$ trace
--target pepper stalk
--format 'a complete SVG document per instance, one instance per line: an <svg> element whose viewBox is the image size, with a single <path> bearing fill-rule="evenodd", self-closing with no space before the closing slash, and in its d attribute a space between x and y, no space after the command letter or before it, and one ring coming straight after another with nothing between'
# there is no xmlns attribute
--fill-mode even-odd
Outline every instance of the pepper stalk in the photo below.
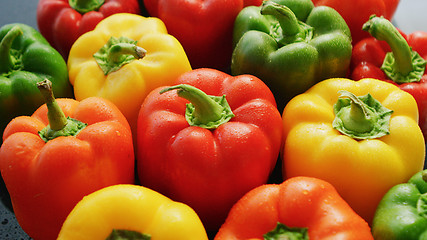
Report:
<svg viewBox="0 0 427 240"><path fill-rule="evenodd" d="M95 11L99 9L104 3L106 1L102 0L69 0L68 2L71 8L79 12L79 13L84 14L91 11Z"/></svg>
<svg viewBox="0 0 427 240"><path fill-rule="evenodd" d="M75 136L83 129L87 126L87 124L72 118L66 117L64 113L58 104L54 96L52 88L52 82L46 79L36 84L45 101L48 111L47 116L48 114L49 125L40 131L39 132L39 136L46 142L60 136Z"/></svg>
<svg viewBox="0 0 427 240"><path fill-rule="evenodd" d="M264 239L265 240L308 240L309 238L308 232L308 228L302 228L294 227L292 228L285 225L279 222L278 222L275 229L263 235Z"/></svg>
<svg viewBox="0 0 427 240"><path fill-rule="evenodd" d="M369 94L357 97L353 93L346 91L339 91L340 95L338 100L334 106L335 119L333 121L332 126L343 134L356 139L369 139L378 138L383 136L389 134L389 124L391 115L393 111L386 108Z"/></svg>
<svg viewBox="0 0 427 240"><path fill-rule="evenodd" d="M105 75L118 70L123 66L135 60L141 59L146 56L147 51L141 47L137 46L137 41L131 39L126 37L121 37L117 38L112 36L105 45L96 52L93 56L98 65L102 70Z"/></svg>
<svg viewBox="0 0 427 240"><path fill-rule="evenodd" d="M113 229L109 236L104 240L150 240L151 238L152 237L148 234L143 234L139 232L128 230Z"/></svg>
<svg viewBox="0 0 427 240"><path fill-rule="evenodd" d="M13 53L12 44L17 37L22 35L24 33L23 32L19 26L15 26L9 30L3 38L0 43L0 75L7 76L13 70L17 70L21 67L20 60L20 59L16 57L15 58Z"/></svg>
<svg viewBox="0 0 427 240"><path fill-rule="evenodd" d="M399 31L395 28L391 22L383 17L379 17L372 15L369 20L363 25L362 29L369 32L373 37L381 41L386 41L391 48L392 52L387 53L381 68L384 72L386 76L397 83L419 82L425 72L426 62L418 53L412 50L405 39Z"/></svg>
<svg viewBox="0 0 427 240"><path fill-rule="evenodd" d="M168 91L177 89L177 95L190 101L187 105L185 117L190 126L197 126L208 129L214 129L218 127L222 124L228 122L234 115L231 110L231 109L226 100L225 95L221 96L222 97L208 95L199 89L187 84L182 84L170 87L161 90L161 94Z"/></svg>
<svg viewBox="0 0 427 240"><path fill-rule="evenodd" d="M261 6L260 13L264 15L270 15L276 18L278 22L278 25L272 28L270 33L276 40L276 41L284 46L285 45L296 42L306 42L312 39L313 35L313 28L305 23L298 20L294 13L291 9L284 5L278 4L272 1L264 1Z"/></svg>

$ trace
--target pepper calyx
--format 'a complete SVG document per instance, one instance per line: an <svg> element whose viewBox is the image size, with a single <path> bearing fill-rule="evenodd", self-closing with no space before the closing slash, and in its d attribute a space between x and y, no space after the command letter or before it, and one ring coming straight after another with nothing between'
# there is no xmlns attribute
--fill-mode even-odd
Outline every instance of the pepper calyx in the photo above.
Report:
<svg viewBox="0 0 427 240"><path fill-rule="evenodd" d="M264 239L265 240L279 240L283 239L290 240L308 240L309 238L308 232L308 228L289 227L279 222L278 222L275 228L271 231L263 235Z"/></svg>
<svg viewBox="0 0 427 240"><path fill-rule="evenodd" d="M0 76L8 77L13 71L18 71L23 68L22 61L22 55L20 51L12 48L12 45L15 39L23 34L22 29L18 26L14 26L5 34L0 43Z"/></svg>
<svg viewBox="0 0 427 240"><path fill-rule="evenodd" d="M126 37L111 37L104 46L99 49L93 56L98 65L101 69L105 75L118 70L123 66L135 60L141 59L146 55L147 51L141 47L137 46L137 41L131 39Z"/></svg>
<svg viewBox="0 0 427 240"><path fill-rule="evenodd" d="M49 125L45 127L45 128L38 132L39 136L46 142L61 136L75 136L82 130L87 126L87 124L75 119L68 117L66 117L62 110L59 106L57 102L54 97L52 89L52 83L47 79L37 83L37 86L44 98L48 111L47 116L48 114Z"/></svg>
<svg viewBox="0 0 427 240"><path fill-rule="evenodd" d="M148 234L144 234L136 231L126 230L117 229L113 229L109 236L104 240L151 240L151 236Z"/></svg>
<svg viewBox="0 0 427 240"><path fill-rule="evenodd" d="M168 91L176 89L178 96L186 99L191 102L187 104L186 111L185 115L186 119L190 126L198 126L207 129L216 129L221 125L227 122L235 116L232 111L226 99L225 95L221 96L214 96L208 95L199 89L190 85L184 84L180 84L172 87L168 87L160 91L161 94Z"/></svg>
<svg viewBox="0 0 427 240"><path fill-rule="evenodd" d="M105 0L69 0L68 2L71 8L82 14L84 14L91 11L95 11L97 10L104 4Z"/></svg>
<svg viewBox="0 0 427 240"><path fill-rule="evenodd" d="M417 211L419 215L427 219L427 193L423 193L425 194L421 194L417 202Z"/></svg>
<svg viewBox="0 0 427 240"><path fill-rule="evenodd" d="M270 15L277 19L277 23L272 25L270 30L270 34L276 41L279 45L284 46L291 43L302 42L309 42L313 37L313 28L307 24L301 21L299 21L293 11L288 7L284 5L279 4L272 1L264 1L261 6L260 13L263 15Z"/></svg>
<svg viewBox="0 0 427 240"><path fill-rule="evenodd" d="M381 69L386 75L390 79L397 83L419 82L425 71L427 62L416 52L410 47L405 39L395 26L390 21L383 17L377 17L376 15L372 15L368 21L363 25L362 29L370 33L375 38L381 41L386 41L392 51L387 53L382 64Z"/></svg>
<svg viewBox="0 0 427 240"><path fill-rule="evenodd" d="M384 107L380 102L375 99L369 94L362 96L356 96L352 93L347 91L339 91L340 95L337 102L335 103L333 107L335 118L332 123L333 128L345 135L360 140L378 138L390 134L389 127L390 118L393 111Z"/></svg>

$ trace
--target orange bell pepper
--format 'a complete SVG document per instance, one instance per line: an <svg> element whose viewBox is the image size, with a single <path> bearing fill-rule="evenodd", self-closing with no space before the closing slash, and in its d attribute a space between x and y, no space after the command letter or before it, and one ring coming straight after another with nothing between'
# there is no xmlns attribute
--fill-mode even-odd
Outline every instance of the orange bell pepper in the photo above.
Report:
<svg viewBox="0 0 427 240"><path fill-rule="evenodd" d="M11 198L13 209L19 224L27 234L35 240L51 240L56 239L63 222L76 204L86 195L107 186L123 183L134 183L134 152L130 128L126 119L116 106L110 102L96 97L88 98L80 102L72 99L52 99L51 92L47 91L48 100L46 104L37 109L32 116L21 116L12 120L5 129L3 137L4 142L0 149L0 170ZM50 86L43 83L42 87Z"/></svg>
<svg viewBox="0 0 427 240"><path fill-rule="evenodd" d="M215 237L215 240L236 240L259 239L296 239L305 240L312 239L369 240L373 239L369 225L359 216L350 207L341 197L333 186L327 182L316 178L306 177L295 177L287 180L280 184L269 184L258 187L250 191L233 206L225 222Z"/></svg>

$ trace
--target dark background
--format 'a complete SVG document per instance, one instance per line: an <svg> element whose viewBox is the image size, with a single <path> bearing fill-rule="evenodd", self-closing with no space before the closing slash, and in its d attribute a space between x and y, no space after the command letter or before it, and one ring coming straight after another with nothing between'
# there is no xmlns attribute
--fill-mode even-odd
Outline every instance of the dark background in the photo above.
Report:
<svg viewBox="0 0 427 240"><path fill-rule="evenodd" d="M394 17L393 22L395 25L408 34L417 30L427 31L427 16L425 12L427 9L427 0L400 0L399 5ZM36 11L38 0L1 0L2 6L0 9L0 27L6 24L13 23L24 23L38 30L36 19ZM16 219L13 214L7 198L7 194L5 194L6 188L0 184L0 239L5 240L17 240L30 239L22 230L16 221Z"/></svg>

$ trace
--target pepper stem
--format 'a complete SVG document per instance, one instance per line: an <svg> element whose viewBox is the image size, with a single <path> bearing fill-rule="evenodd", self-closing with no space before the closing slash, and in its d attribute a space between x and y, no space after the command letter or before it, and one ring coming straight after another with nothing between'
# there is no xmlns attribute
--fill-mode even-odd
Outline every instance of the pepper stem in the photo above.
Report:
<svg viewBox="0 0 427 240"><path fill-rule="evenodd" d="M308 232L308 228L290 227L287 226L279 222L278 222L275 229L263 235L264 239L265 240L308 240L309 238Z"/></svg>
<svg viewBox="0 0 427 240"><path fill-rule="evenodd" d="M284 5L278 4L272 1L264 1L261 6L260 12L264 15L270 15L275 17L279 23L279 26L273 27L271 34L277 41L284 45L295 42L307 41L312 38L312 28L306 24L298 20L296 16L291 9ZM280 25L280 31L278 28Z"/></svg>
<svg viewBox="0 0 427 240"><path fill-rule="evenodd" d="M82 14L92 11L96 11L97 10L104 4L104 0L69 0L68 2L71 8L77 11Z"/></svg>
<svg viewBox="0 0 427 240"><path fill-rule="evenodd" d="M151 238L152 237L148 234L144 234L136 231L126 230L117 229L113 229L109 236L104 240L150 240Z"/></svg>
<svg viewBox="0 0 427 240"><path fill-rule="evenodd" d="M192 126L197 126L202 127L208 129L212 129L216 128L220 125L229 121L234 116L229 105L225 98L225 95L221 97L213 96L208 95L199 89L189 85L185 84L178 85L166 88L160 91L161 94L168 91L177 89L177 95L190 101L187 105L186 112L186 118L188 123Z"/></svg>
<svg viewBox="0 0 427 240"><path fill-rule="evenodd" d="M37 86L45 101L48 110L47 114L49 122L49 125L40 131L39 132L39 136L46 142L60 136L75 136L83 129L88 125L70 117L67 118L54 97L52 87L52 83L47 79L37 83Z"/></svg>
<svg viewBox="0 0 427 240"><path fill-rule="evenodd" d="M337 102L334 106L335 119L332 123L333 127L343 134L356 139L368 139L377 138L389 134L389 125L390 117L393 111L386 108L369 94L357 98L353 93L346 91L339 91L340 96Z"/></svg>
<svg viewBox="0 0 427 240"><path fill-rule="evenodd" d="M386 55L384 62L381 68L389 78L398 83L411 82L419 82L425 71L426 62L418 53L412 50L405 39L391 22L383 17L379 17L372 15L368 21L363 25L362 29L369 32L373 37L381 41L386 41L392 51Z"/></svg>
<svg viewBox="0 0 427 240"><path fill-rule="evenodd" d="M118 70L123 66L135 60L143 58L146 55L147 51L141 47L137 46L137 41L124 37L117 38L115 37L111 37L106 44L93 55L98 65L101 69L105 75Z"/></svg>
<svg viewBox="0 0 427 240"><path fill-rule="evenodd" d="M47 112L50 128L53 130L60 130L64 128L67 124L67 120L65 115L59 106L54 96L52 88L52 83L48 80L47 79L37 83L37 86L45 101L46 105L48 109L48 114Z"/></svg>
<svg viewBox="0 0 427 240"><path fill-rule="evenodd" d="M353 131L360 132L367 132L371 131L373 127L373 123L371 122L371 118L368 112L367 106L358 98L353 94L349 92L345 91L340 91L341 95L340 97L348 97L351 103L350 108L349 114L343 116L343 121L344 127Z"/></svg>
<svg viewBox="0 0 427 240"><path fill-rule="evenodd" d="M137 59L141 59L142 58L146 55L147 51L144 49L134 44L128 43L120 43L113 45L109 50L108 54L108 58L114 63L116 63L120 62L122 56L125 55L131 55Z"/></svg>
<svg viewBox="0 0 427 240"><path fill-rule="evenodd" d="M22 29L18 26L14 26L9 30L3 38L0 43L0 74L8 74L8 73L15 68L12 67L16 66L16 62L19 61L19 60L12 57L11 51L11 47L14 40L19 36L23 34Z"/></svg>

